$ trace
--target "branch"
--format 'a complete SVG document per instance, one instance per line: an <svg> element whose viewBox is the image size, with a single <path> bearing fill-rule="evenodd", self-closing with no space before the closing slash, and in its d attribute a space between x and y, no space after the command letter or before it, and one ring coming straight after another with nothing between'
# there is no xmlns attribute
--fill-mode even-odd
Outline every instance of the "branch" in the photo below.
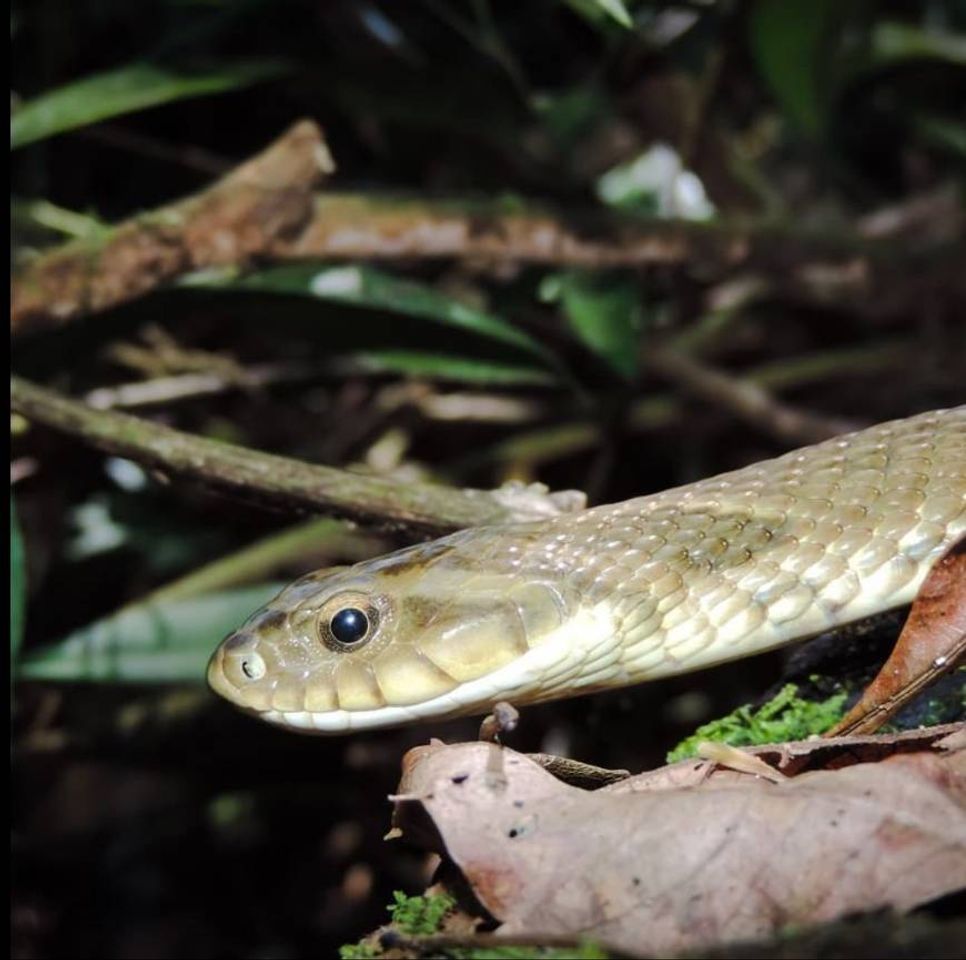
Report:
<svg viewBox="0 0 966 960"><path fill-rule="evenodd" d="M858 424L846 419L822 416L794 408L776 399L765 387L748 379L741 379L709 366L682 353L665 347L652 346L645 355L645 364L651 371L676 384L683 390L715 405L719 405L740 419L790 446L815 443L858 428Z"/></svg>
<svg viewBox="0 0 966 960"><path fill-rule="evenodd" d="M124 303L184 274L209 266L246 266L269 253L280 239L301 233L313 215L313 190L335 168L319 127L311 121L298 122L275 143L200 194L130 220L89 241L70 243L38 257L26 266L14 280L11 293L11 330L13 334L50 327Z"/></svg>
<svg viewBox="0 0 966 960"><path fill-rule="evenodd" d="M11 408L28 419L74 436L103 451L135 460L164 474L174 474L250 501L291 511L321 512L379 526L406 528L435 536L469 526L534 518L582 506L574 492L550 494L535 489L500 491L460 490L428 484L406 484L307 463L193 435L123 413L99 410L17 377L11 377Z"/></svg>
<svg viewBox="0 0 966 960"><path fill-rule="evenodd" d="M83 398L86 403L96 409L129 408L172 403L176 401L220 394L231 391L258 388L281 383L289 383L318 376L322 368L318 365L295 362L279 362L255 365L241 368L236 376L217 370L184 373L168 376L160 376L113 386L99 387L92 390Z"/></svg>
<svg viewBox="0 0 966 960"><path fill-rule="evenodd" d="M313 218L299 236L279 243L274 254L281 259L373 259L377 260L458 258L496 264L523 263L595 269L690 265L697 273L727 271L752 259L791 262L804 256L821 256L839 262L886 246L848 233L827 234L753 221L720 221L704 223L629 215L601 208L560 209L533 199L491 200L428 199L333 193L317 195Z"/></svg>
<svg viewBox="0 0 966 960"><path fill-rule="evenodd" d="M890 341L874 347L832 350L763 364L742 374L738 382L750 384L768 392L779 392L845 376L853 379L901 367L912 348L906 341ZM589 419L543 425L538 429L518 432L483 451L468 455L459 466L464 468L496 463L524 463L531 466L581 454L598 446L601 441L599 425ZM630 436L664 428L686 413L677 395L653 394L634 401L627 410L626 427Z"/></svg>
<svg viewBox="0 0 966 960"><path fill-rule="evenodd" d="M652 219L605 210L563 211L532 201L485 201L408 199L313 192L334 165L318 126L303 120L267 149L200 194L127 221L93 238L58 247L33 259L13 278L10 327L13 335L54 326L127 302L194 270L216 266L249 267L257 262L332 260L460 259L490 266L527 264L595 269L662 266L684 269L703 281L728 275L738 268L755 271L776 282L793 299L873 310L895 310L947 275L958 276L956 244L946 235L897 239L887 232L870 239L857 231L818 232L787 224L724 220L706 224Z"/></svg>

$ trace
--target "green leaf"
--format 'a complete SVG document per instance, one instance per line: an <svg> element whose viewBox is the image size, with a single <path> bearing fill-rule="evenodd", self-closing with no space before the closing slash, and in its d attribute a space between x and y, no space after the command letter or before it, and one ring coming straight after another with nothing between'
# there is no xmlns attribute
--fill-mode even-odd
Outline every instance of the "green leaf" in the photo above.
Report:
<svg viewBox="0 0 966 960"><path fill-rule="evenodd" d="M489 385L516 386L552 384L556 378L546 371L533 366L442 354L397 350L382 350L359 353L350 358L348 365L351 369L366 373L389 373L402 374L436 380Z"/></svg>
<svg viewBox="0 0 966 960"><path fill-rule="evenodd" d="M552 369L560 369L559 361L545 346L501 318L477 309L424 284L399 278L369 267L360 266L316 267L300 265L267 269L222 287L308 296L331 302L392 312L463 330L513 347L541 360L544 365Z"/></svg>
<svg viewBox="0 0 966 960"><path fill-rule="evenodd" d="M637 370L638 345L642 322L642 315L639 292L632 280L573 271L545 277L539 292L541 299L550 302L560 301L570 327L580 340L624 377L632 378Z"/></svg>
<svg viewBox="0 0 966 960"><path fill-rule="evenodd" d="M94 240L107 234L110 228L92 215L76 212L56 205L46 200L29 200L11 196L11 220L14 230L38 230L51 231L72 239Z"/></svg>
<svg viewBox="0 0 966 960"><path fill-rule="evenodd" d="M594 0L601 10L622 26L629 29L633 26L633 21L623 1L624 0Z"/></svg>
<svg viewBox="0 0 966 960"><path fill-rule="evenodd" d="M931 115L921 115L913 118L913 124L914 128L921 138L932 146L955 154L962 158L966 158L966 124L943 117Z"/></svg>
<svg viewBox="0 0 966 960"><path fill-rule="evenodd" d="M25 619L26 591L26 561L24 545L17 518L14 499L11 493L10 562L10 588L11 610L10 653L12 671L18 656L23 638Z"/></svg>
<svg viewBox="0 0 966 960"><path fill-rule="evenodd" d="M758 0L749 18L749 38L752 51L760 71L786 114L809 137L818 137L825 126L829 93L828 56L823 54L830 35L834 16L840 12L841 0Z"/></svg>
<svg viewBox="0 0 966 960"><path fill-rule="evenodd" d="M874 66L886 66L902 61L920 59L943 61L956 66L966 66L966 36L920 28L911 24L895 21L881 21L873 27L871 41L871 57Z"/></svg>
<svg viewBox="0 0 966 960"><path fill-rule="evenodd" d="M249 86L280 74L285 69L279 61L261 59L223 65L201 72L185 72L148 63L136 63L107 72L89 76L43 94L23 104L13 115L11 121L11 148L15 149L57 134L125 114L188 98L218 93Z"/></svg>
<svg viewBox="0 0 966 960"><path fill-rule="evenodd" d="M567 0L568 5L587 20L594 24L612 21L627 29L633 28L633 20L623 0Z"/></svg>
<svg viewBox="0 0 966 960"><path fill-rule="evenodd" d="M136 683L204 682L208 660L218 642L282 589L283 583L265 583L255 586L226 590L195 597L129 605L111 616L75 631L60 641L28 652L20 661L18 679L54 681Z"/></svg>
<svg viewBox="0 0 966 960"><path fill-rule="evenodd" d="M601 87L591 82L585 82L557 92L547 92L536 95L532 98L533 109L538 113L545 128L555 140L559 149L573 151L581 141L592 135L601 124L611 118L613 113L610 100L606 96Z"/></svg>

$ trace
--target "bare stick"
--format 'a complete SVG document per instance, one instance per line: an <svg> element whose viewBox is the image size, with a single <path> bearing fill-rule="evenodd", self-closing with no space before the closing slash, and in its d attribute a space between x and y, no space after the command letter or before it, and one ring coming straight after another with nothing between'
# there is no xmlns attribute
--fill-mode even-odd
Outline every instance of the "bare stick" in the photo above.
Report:
<svg viewBox="0 0 966 960"><path fill-rule="evenodd" d="M744 421L790 445L814 443L857 428L858 424L841 418L825 417L791 407L776 399L764 387L747 379L740 379L671 349L654 346L646 352L645 363L654 372L678 385L685 391L721 406Z"/></svg>
<svg viewBox="0 0 966 960"><path fill-rule="evenodd" d="M290 362L255 365L241 369L239 376L231 377L220 371L182 373L170 376L164 376L107 387L95 388L83 398L87 404L97 409L130 408L164 404L237 390L255 389L278 383L288 383L318 376L324 371L320 365Z"/></svg>
<svg viewBox="0 0 966 960"><path fill-rule="evenodd" d="M99 410L17 377L11 377L11 408L30 420L75 436L98 449L139 461L163 474L174 474L247 499L291 511L322 512L385 527L404 527L432 536L469 526L531 518L556 507L555 494L540 498L529 507L525 499L501 497L499 491L461 490L427 484L405 484L307 463L181 432L154 422L118 412Z"/></svg>

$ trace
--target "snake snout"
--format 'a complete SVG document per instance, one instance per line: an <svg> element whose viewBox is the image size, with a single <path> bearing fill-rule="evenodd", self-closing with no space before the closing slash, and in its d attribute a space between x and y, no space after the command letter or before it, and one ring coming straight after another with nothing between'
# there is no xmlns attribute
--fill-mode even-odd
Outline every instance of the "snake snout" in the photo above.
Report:
<svg viewBox="0 0 966 960"><path fill-rule="evenodd" d="M244 692L255 683L264 677L267 669L265 660L256 649L256 638L246 630L241 630L228 636L218 647L210 660L207 673L208 684L214 691L237 705L248 706Z"/></svg>

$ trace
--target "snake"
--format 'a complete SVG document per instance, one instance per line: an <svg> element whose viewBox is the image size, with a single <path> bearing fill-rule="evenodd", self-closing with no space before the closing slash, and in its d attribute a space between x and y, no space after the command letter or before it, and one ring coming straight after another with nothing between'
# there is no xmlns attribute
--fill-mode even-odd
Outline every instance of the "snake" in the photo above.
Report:
<svg viewBox="0 0 966 960"><path fill-rule="evenodd" d="M292 583L217 646L208 666L209 687L236 706L268 722L310 733L334 734L486 712L500 700L520 705L602 691L704 668L799 641L911 602L932 566L966 533L966 405L883 423L713 477L651 495L539 519L473 527L354 565L311 572Z"/></svg>

